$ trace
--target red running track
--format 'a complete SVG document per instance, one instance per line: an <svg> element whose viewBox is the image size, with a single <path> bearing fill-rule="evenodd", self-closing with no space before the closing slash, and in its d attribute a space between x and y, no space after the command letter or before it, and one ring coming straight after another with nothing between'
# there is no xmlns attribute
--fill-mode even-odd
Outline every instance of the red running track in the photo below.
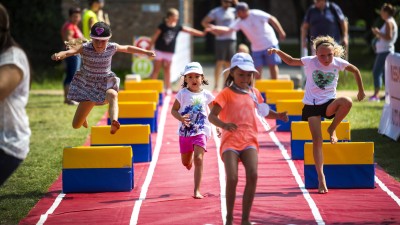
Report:
<svg viewBox="0 0 400 225"><path fill-rule="evenodd" d="M208 144L208 151L205 155L203 177L201 188L202 193L208 195L203 199L193 199L193 168L189 172L181 164L176 132L177 128L177 122L169 113L174 100L167 97L164 106L160 107L159 113L160 123L163 127L157 134L152 134L153 158L153 163L135 163L135 188L129 192L65 194L61 194L61 177L57 179L46 194L19 224L95 224L99 225L126 224L223 224L223 217L224 207L221 207L221 199L224 200L223 189L221 193L220 180L224 181L224 174L219 172L222 165L217 153L218 139L211 139ZM318 194L316 189L304 190L303 161L299 160L294 161L290 160L290 132L267 133L260 122L259 139L260 143L259 166L259 176L257 190L251 214L251 221L255 224L400 224L400 184L387 174L377 165L376 170L376 189L330 189L329 193L325 195ZM234 214L236 225L240 222L242 195L245 182L244 168L240 166L236 201ZM274 121L268 119L268 124L274 125ZM98 123L105 124L105 118ZM149 176L149 171L154 173Z"/></svg>

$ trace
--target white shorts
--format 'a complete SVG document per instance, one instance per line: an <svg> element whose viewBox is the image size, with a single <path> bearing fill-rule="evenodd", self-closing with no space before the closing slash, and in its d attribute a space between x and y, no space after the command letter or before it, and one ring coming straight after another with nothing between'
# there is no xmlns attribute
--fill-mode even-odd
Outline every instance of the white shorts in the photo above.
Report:
<svg viewBox="0 0 400 225"><path fill-rule="evenodd" d="M154 59L158 61L167 61L171 62L173 57L174 53L168 52L166 52L155 50L155 53L156 55Z"/></svg>

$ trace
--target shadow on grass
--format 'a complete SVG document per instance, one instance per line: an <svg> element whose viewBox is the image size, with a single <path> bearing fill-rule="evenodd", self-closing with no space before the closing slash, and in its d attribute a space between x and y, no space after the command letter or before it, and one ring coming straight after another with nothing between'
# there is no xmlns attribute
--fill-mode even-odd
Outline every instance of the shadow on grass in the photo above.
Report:
<svg viewBox="0 0 400 225"><path fill-rule="evenodd" d="M374 142L375 162L380 166L388 173L392 176L397 180L400 181L400 164L397 162L400 162L400 141L395 141L386 136L382 135L378 133L377 129L372 129L352 129L351 137L353 142Z"/></svg>

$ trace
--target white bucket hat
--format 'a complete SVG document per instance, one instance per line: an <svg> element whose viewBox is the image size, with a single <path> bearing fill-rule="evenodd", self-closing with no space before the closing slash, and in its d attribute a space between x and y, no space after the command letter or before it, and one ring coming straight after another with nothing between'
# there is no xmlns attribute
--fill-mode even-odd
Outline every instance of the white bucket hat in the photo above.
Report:
<svg viewBox="0 0 400 225"><path fill-rule="evenodd" d="M254 62L251 56L247 53L239 52L241 53L237 53L232 57L231 62L230 70L236 66L245 71L252 71L258 73L258 72L254 66Z"/></svg>
<svg viewBox="0 0 400 225"><path fill-rule="evenodd" d="M185 66L184 71L180 74L183 76L184 76L190 73L194 73L203 75L203 70L201 65L199 64L201 63L195 62L191 62L189 63Z"/></svg>

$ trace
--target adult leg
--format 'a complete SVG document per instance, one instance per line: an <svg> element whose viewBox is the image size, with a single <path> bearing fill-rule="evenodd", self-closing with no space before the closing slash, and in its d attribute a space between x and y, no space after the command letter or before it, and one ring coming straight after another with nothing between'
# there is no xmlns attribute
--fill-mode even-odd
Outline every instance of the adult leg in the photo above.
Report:
<svg viewBox="0 0 400 225"><path fill-rule="evenodd" d="M279 70L279 69L278 65L269 65L268 68L269 66L270 75L271 79L276 80L278 76Z"/></svg>
<svg viewBox="0 0 400 225"><path fill-rule="evenodd" d="M318 186L318 192L321 193L327 193L328 191L323 170L323 159L322 144L323 142L321 128L321 120L320 116L314 116L308 118L309 128L312 136L313 150L313 155L315 163L316 171L317 172L319 185Z"/></svg>
<svg viewBox="0 0 400 225"><path fill-rule="evenodd" d="M87 128L87 117L90 112L95 105L95 103L94 102L86 101L84 102L80 102L75 113L72 124L73 128L76 129L80 128L82 125Z"/></svg>
<svg viewBox="0 0 400 225"><path fill-rule="evenodd" d="M379 98L379 92L382 85L382 78L384 75L384 70L385 62L386 58L389 53L390 52L384 53L378 53L375 60L374 64L373 69L374 87L374 92L373 96L371 96L370 100L378 100Z"/></svg>
<svg viewBox="0 0 400 225"><path fill-rule="evenodd" d="M246 174L246 183L243 197L242 220L241 224L244 225L250 225L251 223L249 219L250 215L251 209L253 202L256 189L257 182L258 176L258 154L256 149L248 149L243 152L241 157L241 161L242 161L245 168Z"/></svg>
<svg viewBox="0 0 400 225"><path fill-rule="evenodd" d="M120 125L118 121L119 108L118 107L118 93L116 90L112 89L108 89L106 92L106 100L109 104L109 111L108 109L109 117L111 122L110 133L113 134L120 128Z"/></svg>
<svg viewBox="0 0 400 225"><path fill-rule="evenodd" d="M258 73L259 74L255 73L255 78L258 79L262 79L263 66L262 65L257 67L256 68L258 72Z"/></svg>
<svg viewBox="0 0 400 225"><path fill-rule="evenodd" d="M329 133L331 141L332 144L337 143L338 139L335 132L336 128L342 120L346 117L350 110L352 106L352 102L351 98L347 97L341 97L336 99L331 103L329 104L326 111L326 115L329 116L335 114L335 116L331 124L328 128L327 132Z"/></svg>
<svg viewBox="0 0 400 225"><path fill-rule="evenodd" d="M193 159L195 167L194 172L194 198L198 199L202 199L204 197L200 192L200 186L202 178L203 168L203 160L205 149L197 145L194 145L194 157Z"/></svg>
<svg viewBox="0 0 400 225"><path fill-rule="evenodd" d="M215 79L214 87L214 91L217 91L218 89L219 79L224 68L225 61L221 60L217 60L216 63L214 74L214 81Z"/></svg>
<svg viewBox="0 0 400 225"><path fill-rule="evenodd" d="M150 79L157 79L159 75L160 70L162 65L162 60L154 60L154 66L153 71L150 77L152 78Z"/></svg>
<svg viewBox="0 0 400 225"><path fill-rule="evenodd" d="M224 162L226 177L226 194L225 192L226 198L226 206L227 210L226 221L226 225L232 225L233 223L233 212L236 195L236 189L238 181L238 156L235 152L231 151L227 151L223 153L222 157Z"/></svg>
<svg viewBox="0 0 400 225"><path fill-rule="evenodd" d="M168 95L169 94L171 93L168 93L171 88L170 73L171 61L164 61L164 81L167 92Z"/></svg>

